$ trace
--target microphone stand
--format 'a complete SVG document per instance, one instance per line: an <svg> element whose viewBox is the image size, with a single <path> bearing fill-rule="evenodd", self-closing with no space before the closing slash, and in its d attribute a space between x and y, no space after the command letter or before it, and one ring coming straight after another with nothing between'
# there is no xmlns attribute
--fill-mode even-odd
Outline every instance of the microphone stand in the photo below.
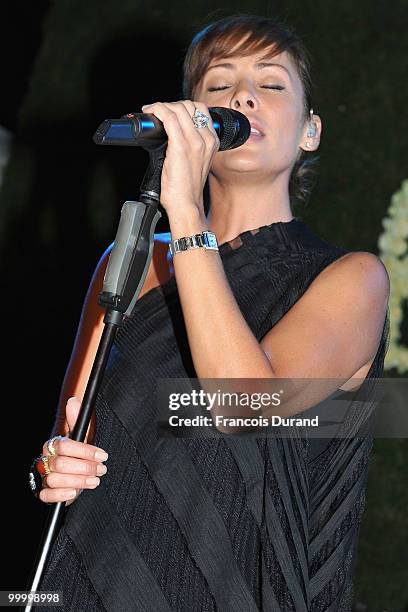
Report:
<svg viewBox="0 0 408 612"><path fill-rule="evenodd" d="M140 189L139 201L126 201L122 207L120 221L103 282L103 289L98 298L98 304L107 309L104 318L104 327L76 423L69 437L73 440L83 442L85 438L111 349L117 330L121 326L124 319L132 316L132 312L142 287L151 261L154 243L154 230L158 221L162 216L159 210L161 174L168 142L158 147L153 144L144 146L149 151L150 161ZM46 603L32 600L40 584L53 543L61 527L67 508L64 502L56 502L50 510L46 521L34 567L31 573L28 590L32 597L23 610L29 612L36 603Z"/></svg>

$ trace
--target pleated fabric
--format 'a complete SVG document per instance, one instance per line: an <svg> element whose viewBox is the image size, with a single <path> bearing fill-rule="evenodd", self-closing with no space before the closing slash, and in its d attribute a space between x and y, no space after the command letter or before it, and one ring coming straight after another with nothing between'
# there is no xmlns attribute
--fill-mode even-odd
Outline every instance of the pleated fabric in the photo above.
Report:
<svg viewBox="0 0 408 612"><path fill-rule="evenodd" d="M160 378L195 378L195 374L175 281L174 276L165 284L146 293L138 300L132 318L127 320L117 334L96 404L97 425L95 443L109 452L108 471L97 490L85 490L67 510L63 525L54 544L40 589L63 591L64 599L63 612L83 610L106 611L255 612L311 611L316 612L351 611L353 596L353 577L372 441L371 426L376 404L374 394L377 379L382 376L384 359L389 339L388 311L377 353L364 384L355 392L336 391L329 399L335 399L345 415L335 437L321 440L306 436L294 427L292 437L246 437L186 438L161 436L158 431L157 385ZM237 238L220 246L220 254L230 286L248 325L259 341L305 292L318 273L349 251L317 236L299 216L287 222L279 222L240 234ZM312 414L320 405L304 412Z"/></svg>

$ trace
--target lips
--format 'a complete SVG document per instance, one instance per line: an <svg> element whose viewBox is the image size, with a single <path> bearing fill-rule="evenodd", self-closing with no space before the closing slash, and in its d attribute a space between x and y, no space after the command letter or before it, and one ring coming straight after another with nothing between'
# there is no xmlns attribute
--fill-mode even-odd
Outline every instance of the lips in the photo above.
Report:
<svg viewBox="0 0 408 612"><path fill-rule="evenodd" d="M251 134L254 134L259 136L263 136L265 135L263 129L262 129L260 124L254 120L248 117L251 127Z"/></svg>
<svg viewBox="0 0 408 612"><path fill-rule="evenodd" d="M259 122L247 116L247 118L251 126L251 133L249 137L252 140L257 140L264 137L265 133Z"/></svg>

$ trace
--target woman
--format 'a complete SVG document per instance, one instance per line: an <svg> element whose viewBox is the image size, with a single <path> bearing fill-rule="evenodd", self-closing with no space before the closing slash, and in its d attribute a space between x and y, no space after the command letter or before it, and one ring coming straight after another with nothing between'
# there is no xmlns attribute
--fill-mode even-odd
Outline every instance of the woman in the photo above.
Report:
<svg viewBox="0 0 408 612"><path fill-rule="evenodd" d="M380 260L370 252L350 252L318 238L291 210L292 201L307 192L307 156L318 148L323 122L312 110L308 56L299 38L285 26L265 17L237 15L212 23L193 38L184 63L184 101L145 105L142 112L153 113L163 122L169 138L162 178L161 201L168 215L172 240L209 230L215 233L220 250L195 249L173 255L173 267L166 262L167 244L157 237L152 262L133 315L118 331L86 444L63 438L43 445L49 468L40 497L43 502L73 501L52 551L41 589L64 591L64 610L218 610L222 612L248 610L351 610L352 578L371 442L369 435L347 438L341 426L337 438L318 440L301 438L171 438L157 435L157 380L164 377L304 379L295 397L303 412L326 398L358 396L358 380L381 376L388 335L388 275ZM102 310L96 305L110 249L100 261L90 286L63 389L53 434L66 434L74 425L102 329ZM238 149L222 152L212 123L197 128L193 118L197 109L208 116L210 106L230 107L247 115L252 127L251 138ZM308 378L330 380L323 395L307 401ZM361 415L350 408L347 422L356 428ZM203 192L208 178L210 209L205 215ZM108 450L107 471L102 478L104 457L94 453Z"/></svg>

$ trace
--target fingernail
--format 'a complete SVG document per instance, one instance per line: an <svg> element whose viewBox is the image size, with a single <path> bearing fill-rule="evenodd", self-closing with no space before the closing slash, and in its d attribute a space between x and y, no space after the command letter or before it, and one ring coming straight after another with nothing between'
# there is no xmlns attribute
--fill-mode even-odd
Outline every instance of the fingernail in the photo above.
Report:
<svg viewBox="0 0 408 612"><path fill-rule="evenodd" d="M86 478L86 484L90 486L98 486L100 483L100 479L97 477L90 477Z"/></svg>
<svg viewBox="0 0 408 612"><path fill-rule="evenodd" d="M97 475L99 476L104 475L107 471L107 467L104 465L98 464L97 467Z"/></svg>
<svg viewBox="0 0 408 612"><path fill-rule="evenodd" d="M76 490L70 490L72 491L68 491L66 496L67 496L68 499L71 499L75 497L77 493Z"/></svg>
<svg viewBox="0 0 408 612"><path fill-rule="evenodd" d="M99 461L104 461L108 459L108 453L107 453L103 451L95 451L95 459Z"/></svg>

